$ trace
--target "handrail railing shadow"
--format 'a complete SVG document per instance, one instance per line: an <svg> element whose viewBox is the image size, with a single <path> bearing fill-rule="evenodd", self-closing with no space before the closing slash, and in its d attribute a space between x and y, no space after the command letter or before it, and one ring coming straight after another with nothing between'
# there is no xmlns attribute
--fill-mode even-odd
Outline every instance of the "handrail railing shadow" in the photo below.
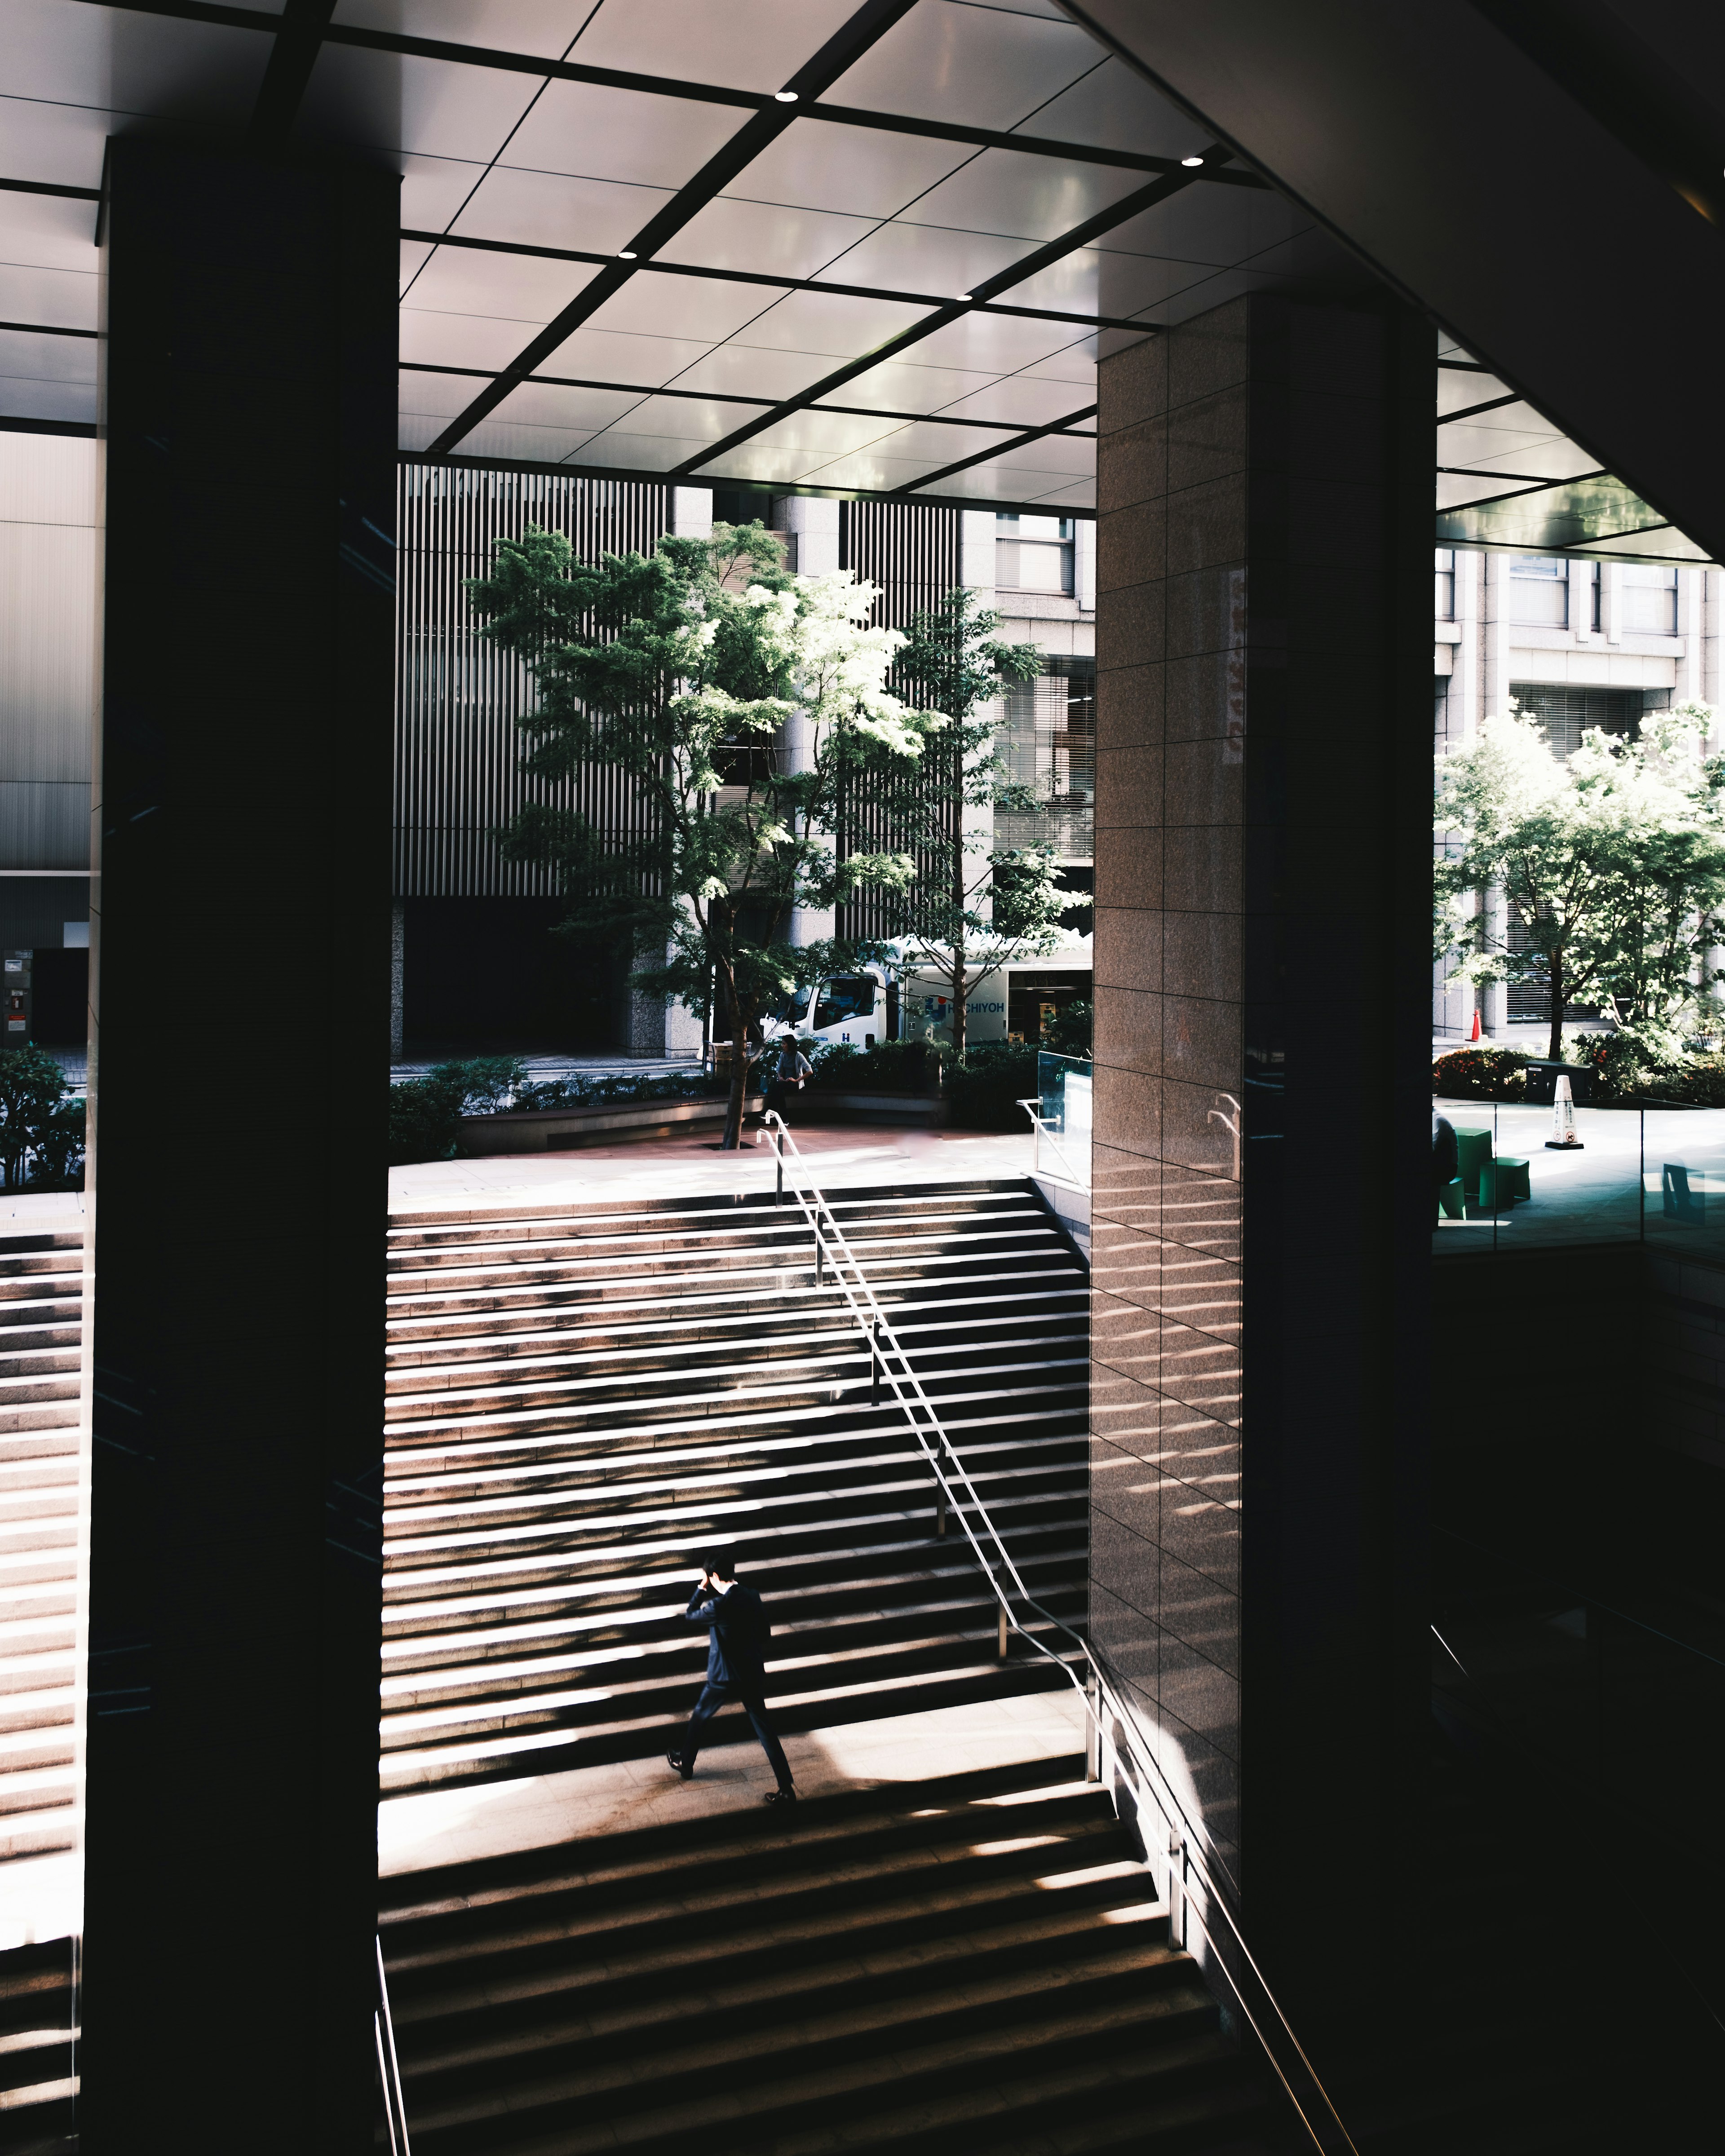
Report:
<svg viewBox="0 0 1725 2156"><path fill-rule="evenodd" d="M776 1155L775 1204L782 1200L789 1164L793 1192L814 1238L816 1283L824 1284L828 1265L870 1349L870 1393L889 1383L933 1475L940 1507L957 1518L997 1602L1002 1659L1009 1630L1062 1671L1078 1694L1086 1714L1087 1772L1099 1780L1111 1754L1127 1782L1141 1844L1168 1902L1170 1943L1192 1949L1194 1929L1204 1951L1194 1952L1207 1978L1221 1989L1279 2081L1313 2145L1327 2156L1358 2156L1354 2143L1246 1943L1238 1920L1203 1853L1207 1836L1188 1816L1087 1641L1031 1595L834 1213L778 1111L768 1110L762 1120ZM1145 1826L1147 1811L1160 1822L1159 1830ZM1058 1636L1064 1644L1052 1648L1041 1633Z"/></svg>
<svg viewBox="0 0 1725 2156"><path fill-rule="evenodd" d="M381 1938L374 1941L377 2003L374 2014L374 2035L384 2109L384 2120L390 2156L411 2156L403 2087L394 2037Z"/></svg>

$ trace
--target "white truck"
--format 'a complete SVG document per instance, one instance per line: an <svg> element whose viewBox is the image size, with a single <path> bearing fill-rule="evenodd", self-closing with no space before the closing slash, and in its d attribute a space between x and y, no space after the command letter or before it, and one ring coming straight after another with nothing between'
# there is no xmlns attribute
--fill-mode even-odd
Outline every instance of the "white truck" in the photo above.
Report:
<svg viewBox="0 0 1725 2156"><path fill-rule="evenodd" d="M952 1040L951 979L916 969L904 973L891 964L865 968L797 989L763 1024L769 1041L788 1032L819 1042L845 1043L863 1050L888 1038L917 1039L947 1044ZM1048 1018L1073 999L1091 998L1093 975L1091 938L1074 937L1070 952L1004 966L981 981L967 998L966 1032L970 1043L999 1040L1013 1035L1034 1042Z"/></svg>

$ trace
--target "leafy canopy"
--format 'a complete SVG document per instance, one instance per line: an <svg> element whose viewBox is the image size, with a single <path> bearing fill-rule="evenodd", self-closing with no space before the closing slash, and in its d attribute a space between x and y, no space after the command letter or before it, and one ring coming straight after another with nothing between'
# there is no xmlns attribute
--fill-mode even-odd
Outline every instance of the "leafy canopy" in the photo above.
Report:
<svg viewBox="0 0 1725 2156"><path fill-rule="evenodd" d="M1625 1024L1670 1030L1702 990L1725 976L1707 971L1707 952L1725 940L1725 759L1703 753L1714 716L1706 706L1687 705L1671 712L1646 715L1634 741L1591 730L1565 764L1555 755L1538 722L1518 710L1483 721L1474 745L1438 759L1435 823L1445 850L1435 871L1436 953L1455 979L1536 982L1548 988L1555 1056L1565 1004L1611 1001ZM1491 933L1482 896L1501 888L1524 948Z"/></svg>
<svg viewBox="0 0 1725 2156"><path fill-rule="evenodd" d="M908 854L859 847L840 854L834 839L845 794L876 775L911 769L947 723L938 709L913 709L886 684L904 638L868 624L877 589L843 572L819 578L788 575L776 541L760 526L718 524L711 538L664 537L655 552L578 563L566 537L536 529L498 547L491 576L468 586L486 635L525 662L539 694L521 723L531 743L524 768L552 781L597 763L626 774L639 809L632 827L608 826L542 802L526 807L503 837L509 857L552 864L567 900L567 934L629 947L640 958L634 984L727 1023L738 1049L764 1014L798 983L861 959L865 947L832 942L794 947L783 940L795 909L829 909L866 886L903 890L916 875ZM801 752L787 754L783 737L794 724Z"/></svg>

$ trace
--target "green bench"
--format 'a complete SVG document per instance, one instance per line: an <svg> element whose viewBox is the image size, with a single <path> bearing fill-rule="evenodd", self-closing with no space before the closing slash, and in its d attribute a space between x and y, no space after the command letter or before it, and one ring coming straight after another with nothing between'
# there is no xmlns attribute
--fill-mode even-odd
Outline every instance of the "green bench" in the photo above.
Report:
<svg viewBox="0 0 1725 2156"><path fill-rule="evenodd" d="M1508 1209L1516 1201L1531 1199L1529 1163L1525 1159L1499 1156L1481 1164L1478 1202L1480 1211L1489 1214Z"/></svg>

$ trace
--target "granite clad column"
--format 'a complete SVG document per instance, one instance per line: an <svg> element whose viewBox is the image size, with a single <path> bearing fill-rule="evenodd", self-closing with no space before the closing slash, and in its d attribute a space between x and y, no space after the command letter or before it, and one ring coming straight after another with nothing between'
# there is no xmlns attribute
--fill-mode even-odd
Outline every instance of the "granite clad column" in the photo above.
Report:
<svg viewBox="0 0 1725 2156"><path fill-rule="evenodd" d="M1389 1997L1418 1955L1408 1851L1419 1805L1425 1716L1423 1477L1427 1316L1432 331L1413 316L1260 297L1240 300L1102 362L1099 452L1092 1628L1235 1895L1251 1943L1302 2034Z"/></svg>
<svg viewBox="0 0 1725 2156"><path fill-rule="evenodd" d="M149 2149L332 2152L371 2148L385 1177L383 1136L390 1021L390 832L398 183L391 175L295 170L131 137L111 141L105 187L106 529L105 694L93 968L97 1000L94 1476L82 2144L92 2156Z"/></svg>

